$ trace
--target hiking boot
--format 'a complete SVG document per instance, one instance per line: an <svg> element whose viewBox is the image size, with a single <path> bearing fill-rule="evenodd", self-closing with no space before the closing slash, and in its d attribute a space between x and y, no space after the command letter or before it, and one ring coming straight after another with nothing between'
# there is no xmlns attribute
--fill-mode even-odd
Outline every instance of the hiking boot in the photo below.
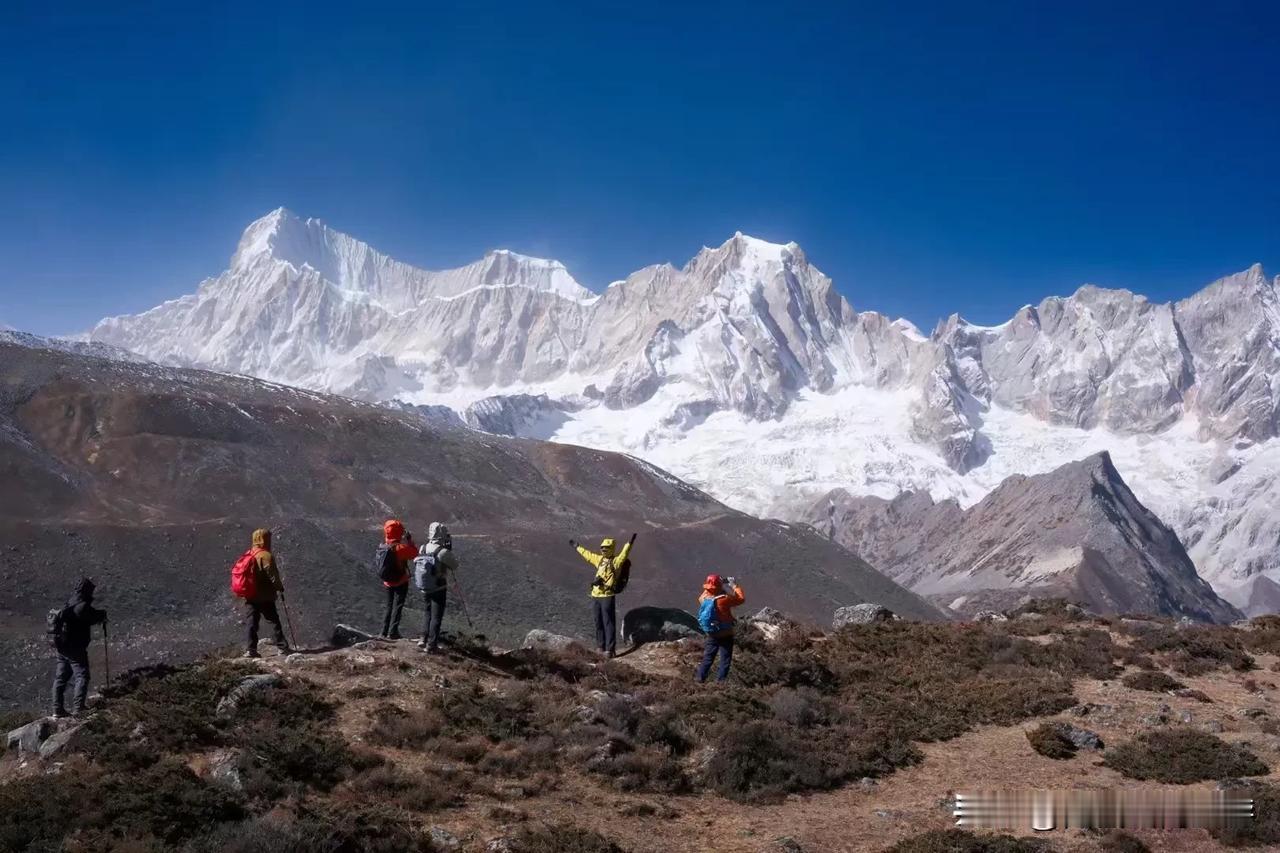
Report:
<svg viewBox="0 0 1280 853"><path fill-rule="evenodd" d="M249 650L244 653L243 658L250 659L258 659L262 656L255 650Z"/></svg>
<svg viewBox="0 0 1280 853"><path fill-rule="evenodd" d="M70 716L65 709L58 709L53 712L52 717L56 720L66 719Z"/></svg>
<svg viewBox="0 0 1280 853"><path fill-rule="evenodd" d="M402 635L398 632L391 632L386 638L392 641L397 641L402 639Z"/></svg>
<svg viewBox="0 0 1280 853"><path fill-rule="evenodd" d="M612 650L607 651L605 655L606 659L614 659L616 656L616 652Z"/></svg>
<svg viewBox="0 0 1280 853"><path fill-rule="evenodd" d="M438 645L429 645L424 648L424 653L431 655L436 655L440 654L440 649Z"/></svg>

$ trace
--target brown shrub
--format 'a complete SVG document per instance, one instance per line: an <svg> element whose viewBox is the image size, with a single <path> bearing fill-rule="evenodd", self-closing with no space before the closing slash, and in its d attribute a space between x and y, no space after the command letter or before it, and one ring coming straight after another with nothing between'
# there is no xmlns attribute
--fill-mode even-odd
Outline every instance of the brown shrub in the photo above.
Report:
<svg viewBox="0 0 1280 853"><path fill-rule="evenodd" d="M408 774L389 766L381 766L365 772L353 779L348 789L377 806L390 800L411 811L422 812L431 812L457 805L461 802L461 789L466 785L458 776L444 771Z"/></svg>
<svg viewBox="0 0 1280 853"><path fill-rule="evenodd" d="M1228 667L1237 671L1247 671L1253 669L1255 665L1252 657L1247 653L1241 632L1229 627L1212 625L1196 625L1180 628L1162 626L1146 633L1136 639L1134 645L1140 652L1168 654L1176 672L1191 675L1192 669L1207 663L1212 668ZM1200 665L1192 664L1191 660L1199 661Z"/></svg>
<svg viewBox="0 0 1280 853"><path fill-rule="evenodd" d="M524 829L511 839L509 848L512 853L627 853L624 849L614 842L597 833L566 824L555 824L536 828Z"/></svg>
<svg viewBox="0 0 1280 853"><path fill-rule="evenodd" d="M907 838L885 849L884 853L1048 853L1052 848L1049 842L1033 838L1018 838L1008 835L980 835L958 829L942 829L929 831Z"/></svg>
<svg viewBox="0 0 1280 853"><path fill-rule="evenodd" d="M1117 770L1128 778L1182 784L1211 780L1263 775L1269 772L1267 766L1248 750L1228 743L1211 734L1191 729L1175 728L1147 732L1120 746L1106 751L1103 764Z"/></svg>
<svg viewBox="0 0 1280 853"><path fill-rule="evenodd" d="M1126 832L1119 830L1113 830L1100 841L1099 850L1103 853L1150 853L1150 848L1138 838Z"/></svg>
<svg viewBox="0 0 1280 853"><path fill-rule="evenodd" d="M1157 671L1140 671L1142 672L1128 674L1123 677L1122 682L1126 687L1137 690L1156 692L1167 692L1183 688L1185 685L1163 672Z"/></svg>
<svg viewBox="0 0 1280 853"><path fill-rule="evenodd" d="M1036 752L1047 757L1060 760L1074 757L1077 752L1077 747L1062 731L1060 727L1047 722L1025 732L1028 741Z"/></svg>
<svg viewBox="0 0 1280 853"><path fill-rule="evenodd" d="M1255 783L1248 786L1248 791L1254 802L1254 815L1253 819L1215 831L1212 833L1226 845L1236 847L1247 847L1280 844L1280 787L1270 783Z"/></svg>
<svg viewBox="0 0 1280 853"><path fill-rule="evenodd" d="M406 749L421 749L444 730L444 722L438 710L430 707L407 710L397 706L388 704L377 707L372 713L373 723L366 735L367 741L382 746Z"/></svg>

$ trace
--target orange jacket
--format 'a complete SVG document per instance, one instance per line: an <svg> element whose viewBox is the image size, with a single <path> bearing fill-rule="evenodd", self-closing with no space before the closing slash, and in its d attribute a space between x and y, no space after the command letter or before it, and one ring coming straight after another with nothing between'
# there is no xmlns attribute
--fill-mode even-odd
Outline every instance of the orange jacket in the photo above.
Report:
<svg viewBox="0 0 1280 853"><path fill-rule="evenodd" d="M733 633L733 626L735 619L731 608L744 604L745 599L741 585L736 585L731 593L713 593L704 589L699 598L699 605L711 597L716 599L715 605L718 622L731 626L719 632L713 636L723 637Z"/></svg>
<svg viewBox="0 0 1280 853"><path fill-rule="evenodd" d="M400 578L395 581L384 581L384 588L396 588L409 584L410 577L408 568L412 561L418 554L418 550L412 539L411 535L407 534L402 523L397 520L388 520L384 525L384 536L386 544L392 546L401 572Z"/></svg>

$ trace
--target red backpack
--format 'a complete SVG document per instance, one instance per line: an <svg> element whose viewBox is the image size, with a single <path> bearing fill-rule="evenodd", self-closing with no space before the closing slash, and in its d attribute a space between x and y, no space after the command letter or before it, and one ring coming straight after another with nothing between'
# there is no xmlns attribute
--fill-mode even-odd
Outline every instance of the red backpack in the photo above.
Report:
<svg viewBox="0 0 1280 853"><path fill-rule="evenodd" d="M247 551L236 561L231 570L231 592L237 597L248 600L256 596L257 586L257 564L256 557L261 549L254 547Z"/></svg>

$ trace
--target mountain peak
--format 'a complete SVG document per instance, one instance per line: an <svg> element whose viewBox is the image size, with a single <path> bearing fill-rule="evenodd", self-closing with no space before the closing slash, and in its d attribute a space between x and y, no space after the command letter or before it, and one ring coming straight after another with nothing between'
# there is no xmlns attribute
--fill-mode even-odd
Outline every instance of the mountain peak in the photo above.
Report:
<svg viewBox="0 0 1280 853"><path fill-rule="evenodd" d="M243 233L231 262L232 268L243 268L252 264L260 257L267 256L299 265L308 261L309 247L317 234L327 231L327 227L318 219L303 219L282 206L271 211L248 225Z"/></svg>

